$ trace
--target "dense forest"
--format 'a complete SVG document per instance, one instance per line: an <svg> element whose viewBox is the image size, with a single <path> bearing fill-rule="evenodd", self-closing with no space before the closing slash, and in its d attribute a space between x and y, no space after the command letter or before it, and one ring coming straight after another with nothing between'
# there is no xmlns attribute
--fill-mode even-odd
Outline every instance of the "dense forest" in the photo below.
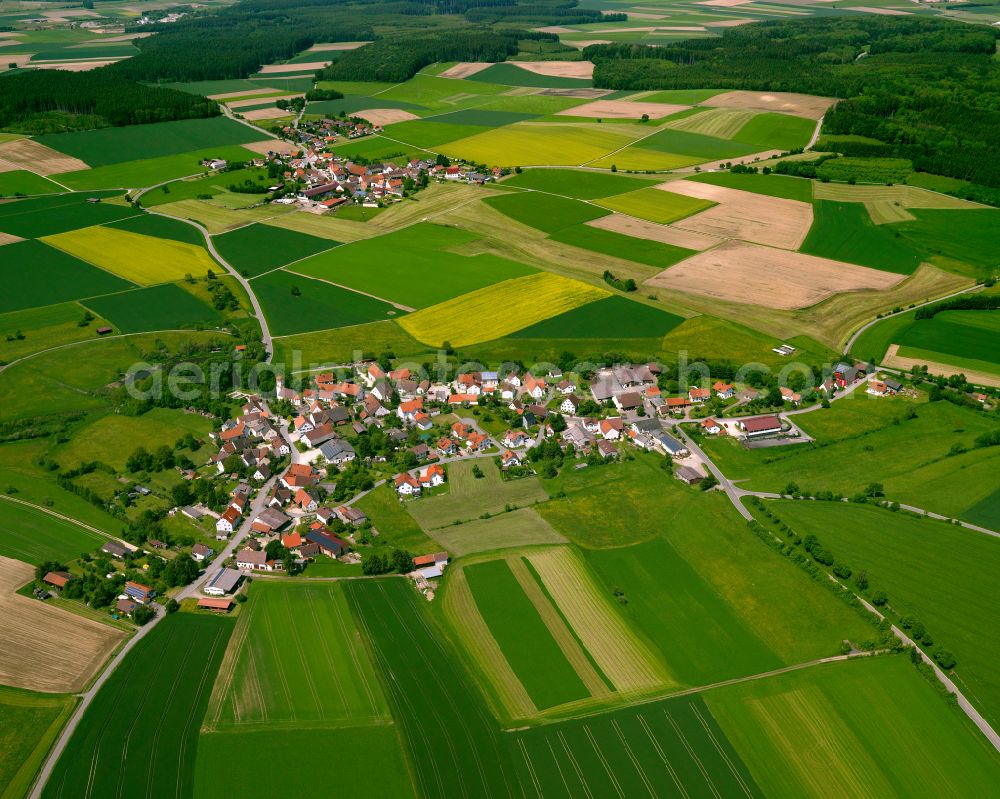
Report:
<svg viewBox="0 0 1000 799"><path fill-rule="evenodd" d="M1000 161L994 157L1000 142L1000 63L995 59L998 31L955 22L912 17L821 18L761 23L727 31L721 38L690 40L657 48L625 44L591 45L583 54L595 63L594 85L614 89L718 88L800 92L844 98L825 118L824 134L851 134L865 139L838 142L838 150L848 155L910 158L914 168L994 187L1000 186Z"/></svg>
<svg viewBox="0 0 1000 799"><path fill-rule="evenodd" d="M203 98L175 90L141 85L104 69L85 72L72 72L49 70L25 71L0 77L0 128L26 133L36 134L213 116L219 113L218 105Z"/></svg>

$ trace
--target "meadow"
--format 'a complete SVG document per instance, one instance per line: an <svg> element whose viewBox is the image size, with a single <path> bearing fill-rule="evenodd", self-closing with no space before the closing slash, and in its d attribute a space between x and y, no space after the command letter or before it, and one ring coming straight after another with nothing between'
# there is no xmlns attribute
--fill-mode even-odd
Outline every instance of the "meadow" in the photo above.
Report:
<svg viewBox="0 0 1000 799"><path fill-rule="evenodd" d="M488 630L536 707L541 710L589 696L590 692L558 643L551 628L558 619L549 607L546 621L540 614L540 610L525 591L507 560L493 560L467 566L462 570L475 606ZM575 645L564 624L560 624L570 641Z"/></svg>
<svg viewBox="0 0 1000 799"><path fill-rule="evenodd" d="M254 223L214 238L212 242L224 259L246 276L255 276L292 262L299 261L317 253L337 246L337 242L289 230Z"/></svg>
<svg viewBox="0 0 1000 799"><path fill-rule="evenodd" d="M295 369L309 365L316 366L337 363L356 359L368 352L374 357L381 351L392 351L399 357L429 354L429 348L417 341L400 327L395 321L385 320L346 327L275 338L275 362L290 365Z"/></svg>
<svg viewBox="0 0 1000 799"><path fill-rule="evenodd" d="M473 245L479 237L472 233L429 223L419 223L375 238L356 242L303 260L294 265L295 272L327 280L401 304L416 308L427 307L502 281L537 273L534 268L488 253L473 255L462 254L462 248ZM377 271L371 264L379 264Z"/></svg>
<svg viewBox="0 0 1000 799"><path fill-rule="evenodd" d="M993 254L1000 249L1000 210L989 208L964 210L938 209L914 209L910 212L917 218L913 221L900 223L892 226L916 247L936 257L945 268L961 268L972 276L986 277L994 273L996 264Z"/></svg>
<svg viewBox="0 0 1000 799"><path fill-rule="evenodd" d="M791 150L804 147L810 139L816 126L815 120L779 113L761 113L755 115L742 126L736 134L732 137L742 143L753 145L761 149L770 149Z"/></svg>
<svg viewBox="0 0 1000 799"><path fill-rule="evenodd" d="M433 537L438 543L456 556L462 556L487 551L538 544L548 544L565 543L567 539L557 532L531 507L521 507L513 511L500 513L484 519L474 519L450 526L432 529Z"/></svg>
<svg viewBox="0 0 1000 799"><path fill-rule="evenodd" d="M948 355L981 360L1000 365L1000 337L1000 313L993 311L947 311L936 314L932 319L920 319L903 328L895 338L894 343L944 354L940 360L947 360Z"/></svg>
<svg viewBox="0 0 1000 799"><path fill-rule="evenodd" d="M945 702L902 656L866 658L827 665L709 691L703 697L712 715L767 797L827 797L831 795L878 796L968 796L989 794L1000 779L1000 761L997 754L954 707Z"/></svg>
<svg viewBox="0 0 1000 799"><path fill-rule="evenodd" d="M201 232L191 225L173 218L151 213L147 213L108 223L106 227L155 238L168 239L204 248L205 240Z"/></svg>
<svg viewBox="0 0 1000 799"><path fill-rule="evenodd" d="M967 521L995 530L1000 529L1000 488L966 510L963 516Z"/></svg>
<svg viewBox="0 0 1000 799"><path fill-rule="evenodd" d="M42 794L45 799L80 798L115 795L175 796L192 794L199 728L213 680L233 629L232 620L178 613L161 621L134 648L99 691L59 759Z"/></svg>
<svg viewBox="0 0 1000 799"><path fill-rule="evenodd" d="M1000 565L1000 542L992 537L941 522L864 506L784 501L767 505L802 536L813 532L838 560L848 563L855 572L867 571L872 588L887 591L892 609L901 616L909 615L922 621L936 644L955 653L959 685L968 691L969 698L994 725L1000 722L1000 643L995 636L982 636L982 631L989 628L994 617L990 598L993 574Z"/></svg>
<svg viewBox="0 0 1000 799"><path fill-rule="evenodd" d="M455 346L464 346L502 337L523 328L608 295L607 291L585 283L551 273L545 272L503 281L421 310L400 319L401 326L417 339L432 346L442 346L447 342ZM495 309L513 295L524 298L516 304L507 306L504 314L495 314Z"/></svg>
<svg viewBox="0 0 1000 799"><path fill-rule="evenodd" d="M537 478L530 477L511 481L502 480L499 470L492 462L482 459L477 462L468 461L449 464L447 468L448 482L448 492L411 501L405 504L407 509L425 531L431 532L438 528L478 518L483 513L498 514L507 506L524 507L546 500L547 495ZM476 478L471 471L477 464L480 468L484 477Z"/></svg>
<svg viewBox="0 0 1000 799"><path fill-rule="evenodd" d="M0 173L0 197L20 194L25 195L36 195L57 193L64 191L62 187L50 180L33 172L16 169Z"/></svg>
<svg viewBox="0 0 1000 799"><path fill-rule="evenodd" d="M386 302L325 282L282 270L267 273L254 279L252 285L266 315L273 335L287 335L369 322L404 313Z"/></svg>
<svg viewBox="0 0 1000 799"><path fill-rule="evenodd" d="M88 299L86 303L95 313L111 321L119 332L131 333L192 328L202 325L213 326L220 324L223 318L218 312L175 284L165 284Z"/></svg>
<svg viewBox="0 0 1000 799"><path fill-rule="evenodd" d="M598 338L660 338L684 321L681 317L648 305L632 301L620 296L610 296L595 301L550 318L511 334L512 338L569 339L578 339L584 331L587 337Z"/></svg>
<svg viewBox="0 0 1000 799"><path fill-rule="evenodd" d="M207 796L236 791L242 799L272 799L277 796L308 795L335 779L337 796L346 799L367 799L373 796L388 796L406 799L414 795L409 773L403 758L397 729L389 724L336 730L308 729L246 730L203 734L199 740L193 796ZM349 767L341 767L330 760L345 751L345 741L349 741ZM261 768L261 754L266 752L268 768Z"/></svg>
<svg viewBox="0 0 1000 799"><path fill-rule="evenodd" d="M248 127L220 115L214 118L181 120L121 127L109 127L79 132L41 135L35 138L39 143L82 160L92 167L98 167L143 159L151 159L203 149L258 141L266 137Z"/></svg>
<svg viewBox="0 0 1000 799"><path fill-rule="evenodd" d="M181 280L188 276L203 277L210 271L222 271L220 267L203 247L176 240L164 239L104 226L96 226L45 237L45 243L135 283L148 286Z"/></svg>
<svg viewBox="0 0 1000 799"><path fill-rule="evenodd" d="M122 219L139 214L134 208L104 203L89 203L88 198L94 194L74 193L28 199L0 204L0 231L24 238L38 238ZM102 193L95 195L99 198L108 196Z"/></svg>
<svg viewBox="0 0 1000 799"><path fill-rule="evenodd" d="M388 721L388 711L381 688L371 673L371 667L339 583L316 584L261 581L254 585L249 600L239 618L215 683L203 724L206 732L259 730L273 732L281 728L307 727L314 729L372 725Z"/></svg>
<svg viewBox="0 0 1000 799"><path fill-rule="evenodd" d="M197 198L203 195L215 195L228 191L228 186L243 184L247 179L266 187L273 183L264 169L251 168L222 172L214 172L199 178L174 182L168 185L160 186L142 194L142 204L148 208L180 200ZM262 200L266 194L246 194L245 198L249 204Z"/></svg>
<svg viewBox="0 0 1000 799"><path fill-rule="evenodd" d="M566 494L538 507L538 512L558 530L580 546L602 575L603 552L664 538L674 551L731 610L744 630L729 625L729 635L762 642L739 668L757 668L768 649L785 663L795 663L835 654L843 639L863 641L873 638L873 629L857 613L814 584L792 564L744 532L745 523L722 494L707 494L685 488L659 467L660 457L648 455L612 468L589 468L547 481L547 490ZM699 618L708 599L701 594L700 582L688 583L694 597L677 599L679 607L687 606L691 621ZM684 654L671 651L665 661L673 672L672 658L679 657L679 669L696 676L700 665ZM640 573L631 577L636 586L610 584L607 589L622 588L627 599L639 601ZM648 636L657 646L666 645L661 634ZM614 578L625 582L629 575L620 569ZM711 668L703 658L701 668ZM711 642L702 644L711 652Z"/></svg>
<svg viewBox="0 0 1000 799"><path fill-rule="evenodd" d="M709 201L652 188L645 188L601 200L597 203L606 208L660 224L674 222L712 207L715 203Z"/></svg>
<svg viewBox="0 0 1000 799"><path fill-rule="evenodd" d="M595 252L655 267L659 269L664 269L694 254L694 251L680 247L647 239L643 239L583 224L565 228L550 235L551 240L568 244Z"/></svg>
<svg viewBox="0 0 1000 799"><path fill-rule="evenodd" d="M102 269L97 268L55 247L37 240L25 240L4 246L0 274L5 290L0 298L0 313L15 311L129 289L133 285ZM39 292L40 281L45 287L45 292ZM28 264L32 265L30 270L23 267Z"/></svg>
<svg viewBox="0 0 1000 799"><path fill-rule="evenodd" d="M79 558L82 553L93 551L103 545L108 538L69 521L63 520L41 510L10 501L0 499L0 555L16 559L34 565L50 560L67 562Z"/></svg>
<svg viewBox="0 0 1000 799"><path fill-rule="evenodd" d="M95 338L97 327L106 326L106 320L97 318L85 327L79 324L85 312L82 306L73 301L31 309L0 314L0 360L10 362L48 348ZM19 329L24 338L19 339L15 336Z"/></svg>
<svg viewBox="0 0 1000 799"><path fill-rule="evenodd" d="M356 502L355 506L364 512L379 533L379 543L387 543L415 554L429 553L438 548L438 544L428 536L401 503L395 490L387 484L373 490Z"/></svg>
<svg viewBox="0 0 1000 799"><path fill-rule="evenodd" d="M924 254L905 240L897 236L892 228L874 225L867 210L862 204L819 200L814 203L814 222L801 248L802 252L900 274L912 274L924 258Z"/></svg>
<svg viewBox="0 0 1000 799"><path fill-rule="evenodd" d="M588 203L581 202L541 191L530 191L506 194L485 199L486 204L517 221L551 234L572 226L576 226L606 215L607 211Z"/></svg>
<svg viewBox="0 0 1000 799"><path fill-rule="evenodd" d="M76 701L72 696L35 693L7 687L0 687L0 796L4 799L19 799L27 794L35 776L56 737L71 713Z"/></svg>
<svg viewBox="0 0 1000 799"><path fill-rule="evenodd" d="M629 176L590 171L562 169L530 169L505 179L502 185L545 192L582 200L603 198L632 191L659 182L657 178L646 178L638 176Z"/></svg>
<svg viewBox="0 0 1000 799"><path fill-rule="evenodd" d="M695 696L660 701L541 727L517 733L513 755L524 796L577 798L582 797L685 796L746 797L753 799L765 796L702 700Z"/></svg>
<svg viewBox="0 0 1000 799"><path fill-rule="evenodd" d="M426 602L402 579L348 581L343 587L358 623L365 635L372 658L383 680L384 688L403 734L417 794L428 799L443 799L448 796L509 797L516 782L507 741L488 712L479 691L472 685L450 646L430 616ZM427 696L446 697L446 701L425 701Z"/></svg>

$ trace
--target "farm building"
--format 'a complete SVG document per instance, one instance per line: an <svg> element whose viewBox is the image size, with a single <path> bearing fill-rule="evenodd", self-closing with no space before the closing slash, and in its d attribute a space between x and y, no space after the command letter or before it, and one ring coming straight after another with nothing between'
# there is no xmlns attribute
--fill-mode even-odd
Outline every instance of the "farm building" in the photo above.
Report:
<svg viewBox="0 0 1000 799"><path fill-rule="evenodd" d="M682 465L678 467L675 473L675 477L688 485L693 485L701 481L705 477L696 470L688 466Z"/></svg>
<svg viewBox="0 0 1000 799"><path fill-rule="evenodd" d="M64 588L67 583L72 579L72 575L67 572L61 571L56 572L48 572L43 578L43 582L60 589Z"/></svg>
<svg viewBox="0 0 1000 799"><path fill-rule="evenodd" d="M257 516L252 525L252 529L256 532L267 534L279 530L287 524L290 520L288 516L276 508L268 507Z"/></svg>
<svg viewBox="0 0 1000 799"><path fill-rule="evenodd" d="M156 595L155 591L151 588L142 584L131 581L125 583L125 594L139 603L146 604Z"/></svg>
<svg viewBox="0 0 1000 799"><path fill-rule="evenodd" d="M130 552L129 548L117 541L108 541L101 547L101 551L112 556L112 557L120 559Z"/></svg>
<svg viewBox="0 0 1000 799"><path fill-rule="evenodd" d="M447 552L440 552L431 554L419 556L413 559L414 565L416 572L425 579L433 579L441 576L449 558Z"/></svg>
<svg viewBox="0 0 1000 799"><path fill-rule="evenodd" d="M349 545L343 540L336 536L321 530L310 530L305 536L307 540L318 545L321 552L326 555L332 558L336 558L346 554L349 549Z"/></svg>
<svg viewBox="0 0 1000 799"><path fill-rule="evenodd" d="M754 417L742 420L737 422L738 427L745 433L747 438L778 434L782 431L782 426L780 418L776 415L768 415L766 416Z"/></svg>
<svg viewBox="0 0 1000 799"><path fill-rule="evenodd" d="M198 608L207 610L218 613L228 613L231 609L233 605L233 601L227 598L205 597L199 599L197 604Z"/></svg>
<svg viewBox="0 0 1000 799"><path fill-rule="evenodd" d="M232 593L238 586L243 576L241 572L237 570L228 568L220 568L203 589L204 593L215 596L222 596L228 593Z"/></svg>

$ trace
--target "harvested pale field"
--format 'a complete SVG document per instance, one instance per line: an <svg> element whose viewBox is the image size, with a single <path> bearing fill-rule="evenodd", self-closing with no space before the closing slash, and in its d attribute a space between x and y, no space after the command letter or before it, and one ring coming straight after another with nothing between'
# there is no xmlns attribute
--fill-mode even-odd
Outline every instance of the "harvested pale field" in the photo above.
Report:
<svg viewBox="0 0 1000 799"><path fill-rule="evenodd" d="M344 51L357 49L369 43L368 41L348 41L346 42L319 43L310 48L307 52L321 52Z"/></svg>
<svg viewBox="0 0 1000 799"><path fill-rule="evenodd" d="M628 19L665 19L666 15L662 13L651 13L628 10L627 15Z"/></svg>
<svg viewBox="0 0 1000 799"><path fill-rule="evenodd" d="M34 578L34 569L25 563L0 556L0 652L0 684L31 690L56 693L81 691L126 634L110 626L46 605L40 601L18 595L13 591Z"/></svg>
<svg viewBox="0 0 1000 799"><path fill-rule="evenodd" d="M600 33L618 33L641 32L658 32L662 31L675 32L703 32L707 29L703 26L635 26L628 27L605 29L601 29ZM630 17L635 15L630 13Z"/></svg>
<svg viewBox="0 0 1000 799"><path fill-rule="evenodd" d="M147 37L152 36L153 32L135 32L133 33L127 33L109 37L104 37L97 40L86 42L76 45L71 46L71 48L77 48L95 46L100 46L109 43L124 42Z"/></svg>
<svg viewBox="0 0 1000 799"><path fill-rule="evenodd" d="M552 77L583 79L591 79L593 76L594 64L588 61L515 61L509 63L533 73L545 76Z"/></svg>
<svg viewBox="0 0 1000 799"><path fill-rule="evenodd" d="M410 112L400 109L392 109L394 108L383 109L375 108L357 111L353 115L369 121L374 125L383 126L411 120L418 119L416 115Z"/></svg>
<svg viewBox="0 0 1000 799"><path fill-rule="evenodd" d="M891 344L888 349L881 365L902 370L909 370L918 365L927 367L929 373L933 375L950 376L956 374L963 374L970 383L1000 388L1000 378L994 373L971 371L969 369L941 362L930 361L920 358L905 357L898 354L899 344Z"/></svg>
<svg viewBox="0 0 1000 799"><path fill-rule="evenodd" d="M234 101L225 104L231 109L236 110L246 107L257 105L263 102L276 102L280 100L289 100L299 97L303 97L303 92L293 94L288 94L276 96L269 96L265 98L257 97Z"/></svg>
<svg viewBox="0 0 1000 799"><path fill-rule="evenodd" d="M116 63L125 58L117 58L115 59L79 61L58 61L32 62L32 65L40 69L48 69L75 72L79 72L88 71Z"/></svg>
<svg viewBox="0 0 1000 799"><path fill-rule="evenodd" d="M249 143L240 145L244 148L265 155L269 152L275 152L283 154L292 154L299 151L301 147L289 141L278 139L268 139L263 141Z"/></svg>
<svg viewBox="0 0 1000 799"><path fill-rule="evenodd" d="M459 567L449 571L447 590L444 594L444 613L449 616L454 626L462 630L462 641L488 677L504 709L514 718L523 718L536 715L538 711L523 685L511 667L478 609L463 569Z"/></svg>
<svg viewBox="0 0 1000 799"><path fill-rule="evenodd" d="M904 185L857 185L817 182L813 183L813 194L816 199L844 202L889 202L896 203L905 208L948 209L962 210L987 207L980 204L948 195L941 194L919 187Z"/></svg>
<svg viewBox="0 0 1000 799"><path fill-rule="evenodd" d="M99 16L96 12L86 9L78 9L69 8L46 11L42 11L42 14L48 18L53 19L72 17L95 17Z"/></svg>
<svg viewBox="0 0 1000 799"><path fill-rule="evenodd" d="M265 65L260 69L259 74L274 74L296 72L305 72L310 71L314 72L324 68L333 62L329 60L289 64L277 64Z"/></svg>
<svg viewBox="0 0 1000 799"><path fill-rule="evenodd" d="M89 165L77 158L63 154L31 139L26 138L0 144L0 161L14 164L14 169L25 169L44 176L65 172L89 169ZM1 166L0 171L10 171Z"/></svg>
<svg viewBox="0 0 1000 799"><path fill-rule="evenodd" d="M17 242L23 240L19 237L11 234L0 232L0 246L1 246Z"/></svg>
<svg viewBox="0 0 1000 799"><path fill-rule="evenodd" d="M618 691L623 693L645 691L673 684L647 647L633 635L624 618L618 614L595 586L581 560L567 547L560 547L529 554L528 559L540 578L550 596L593 660Z"/></svg>
<svg viewBox="0 0 1000 799"><path fill-rule="evenodd" d="M533 29L539 32L559 34L570 34L580 32L575 29L568 27L555 25Z"/></svg>
<svg viewBox="0 0 1000 799"><path fill-rule="evenodd" d="M741 6L753 2L753 0L699 0L696 5L727 8Z"/></svg>
<svg viewBox="0 0 1000 799"><path fill-rule="evenodd" d="M713 136L719 138L729 139L734 137L752 117L756 116L758 112L750 109L734 109L714 108L672 122L668 122L666 126L672 129Z"/></svg>
<svg viewBox="0 0 1000 799"><path fill-rule="evenodd" d="M886 290L898 284L906 276L824 258L737 241L733 241L691 257L645 281L645 285L704 296L727 301L788 310L809 307L837 293L867 290Z"/></svg>
<svg viewBox="0 0 1000 799"><path fill-rule="evenodd" d="M741 18L718 21L713 21L705 24L709 27L722 27L726 28L731 27L735 27L752 23L758 22L759 20L755 18Z"/></svg>
<svg viewBox="0 0 1000 799"><path fill-rule="evenodd" d="M598 44L610 44L611 40L594 39L590 40L578 40L566 41L563 43L582 50L588 46Z"/></svg>
<svg viewBox="0 0 1000 799"><path fill-rule="evenodd" d="M908 221L913 221L916 217L905 208L896 203L885 201L865 202L865 206L873 223L877 225Z"/></svg>
<svg viewBox="0 0 1000 799"><path fill-rule="evenodd" d="M812 204L787 199L767 196L709 184L681 180L658 184L657 189L719 203L714 207L676 223L676 227L720 238L739 239L760 244L794 250L800 247L813 222Z"/></svg>
<svg viewBox="0 0 1000 799"><path fill-rule="evenodd" d="M684 230L668 225L661 225L618 213L613 214L588 221L586 225L634 237L694 250L701 251L720 244L721 239Z"/></svg>
<svg viewBox="0 0 1000 799"><path fill-rule="evenodd" d="M25 53L23 54L14 54L4 55L2 60L3 64L11 64L15 67L24 67L27 65L34 54L32 53Z"/></svg>
<svg viewBox="0 0 1000 799"><path fill-rule="evenodd" d="M535 94L535 93L547 96L568 97L573 98L594 99L602 97L612 93L612 90L606 89L584 88L546 88L540 91L535 90L529 93Z"/></svg>
<svg viewBox="0 0 1000 799"><path fill-rule="evenodd" d="M837 99L794 93L775 92L769 93L737 90L716 95L701 103L706 106L717 107L740 108L786 113L818 120Z"/></svg>
<svg viewBox="0 0 1000 799"><path fill-rule="evenodd" d="M497 339L541 321L607 296L609 292L595 286L548 272L535 274L503 281L401 317L398 322L409 334L428 345L438 347L447 342L454 346L464 346Z"/></svg>
<svg viewBox="0 0 1000 799"><path fill-rule="evenodd" d="M445 78L460 79L468 77L484 70L494 65L494 62L459 62L443 72L438 76Z"/></svg>
<svg viewBox="0 0 1000 799"><path fill-rule="evenodd" d="M248 97L256 95L262 95L273 94L282 91L280 88L268 87L264 87L254 90L244 90L208 95L208 99L217 100L225 100L232 97ZM262 98L255 101L258 102L266 98Z"/></svg>
<svg viewBox="0 0 1000 799"><path fill-rule="evenodd" d="M691 106L663 103L641 103L624 100L599 100L560 111L556 115L579 117L615 119L640 119L644 114L653 119L659 119L688 109Z"/></svg>
<svg viewBox="0 0 1000 799"><path fill-rule="evenodd" d="M244 112L240 115L245 119L251 121L274 119L291 115L289 111L280 109L273 107Z"/></svg>
<svg viewBox="0 0 1000 799"><path fill-rule="evenodd" d="M174 217L196 221L204 225L211 234L222 233L259 221L263 222L295 212L292 206L270 205L261 208L233 210L216 205L209 201L190 199L156 206L156 213Z"/></svg>

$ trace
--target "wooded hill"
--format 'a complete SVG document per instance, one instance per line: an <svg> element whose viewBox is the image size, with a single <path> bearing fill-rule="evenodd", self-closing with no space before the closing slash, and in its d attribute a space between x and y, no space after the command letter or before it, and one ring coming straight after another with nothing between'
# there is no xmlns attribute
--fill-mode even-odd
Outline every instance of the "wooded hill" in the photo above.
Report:
<svg viewBox="0 0 1000 799"><path fill-rule="evenodd" d="M861 16L758 23L727 31L721 38L690 40L655 48L628 44L591 45L583 56L595 62L594 85L605 88L639 90L651 89L714 88L797 92L846 98L826 115L823 131L827 134L851 134L875 141L838 142L837 149L849 155L909 158L916 169L995 187L1000 185L1000 161L994 156L1000 143L1000 63L995 58L998 31L957 22L907 17L865 17Z"/></svg>

